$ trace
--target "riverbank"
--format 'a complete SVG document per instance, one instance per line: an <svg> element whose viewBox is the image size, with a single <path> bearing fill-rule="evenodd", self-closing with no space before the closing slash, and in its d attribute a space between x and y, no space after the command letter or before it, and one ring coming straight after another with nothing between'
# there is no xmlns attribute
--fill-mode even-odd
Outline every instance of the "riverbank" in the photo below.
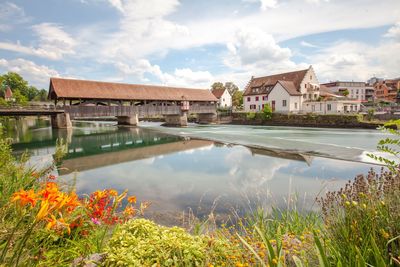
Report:
<svg viewBox="0 0 400 267"><path fill-rule="evenodd" d="M263 119L261 113L254 113L250 116L251 113L232 113L232 120L230 124L239 125L253 125L276 126L308 127L325 128L348 128L371 129L375 129L384 125L385 122L367 121L363 120L361 115L329 115L307 114L285 114L273 113L271 119Z"/></svg>

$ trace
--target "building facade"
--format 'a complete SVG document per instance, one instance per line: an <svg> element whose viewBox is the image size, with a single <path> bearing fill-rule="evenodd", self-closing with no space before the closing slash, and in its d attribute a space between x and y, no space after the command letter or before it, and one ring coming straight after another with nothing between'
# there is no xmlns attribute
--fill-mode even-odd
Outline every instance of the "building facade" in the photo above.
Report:
<svg viewBox="0 0 400 267"><path fill-rule="evenodd" d="M329 89L331 93L337 94L339 95L343 95L345 91L348 91L348 98L356 100L363 102L373 101L375 97L374 91L375 91L373 86L371 86L367 83L363 82L358 82L350 81L352 82L344 81L337 81L333 82L322 84L323 85Z"/></svg>
<svg viewBox="0 0 400 267"><path fill-rule="evenodd" d="M319 86L318 79L311 65L308 69L262 77L252 77L245 89L243 97L244 107L245 111L250 112L257 112L263 110L264 106L268 103L274 112L289 113L298 113L302 111L303 104L308 101L316 101L320 99Z"/></svg>
<svg viewBox="0 0 400 267"><path fill-rule="evenodd" d="M219 108L228 108L232 107L232 97L227 89L215 89L211 91L218 100L217 104Z"/></svg>
<svg viewBox="0 0 400 267"><path fill-rule="evenodd" d="M397 98L397 95L400 89L400 79L389 79L387 80L383 80L379 81L374 84L375 91L375 95L377 100L393 102L396 102Z"/></svg>

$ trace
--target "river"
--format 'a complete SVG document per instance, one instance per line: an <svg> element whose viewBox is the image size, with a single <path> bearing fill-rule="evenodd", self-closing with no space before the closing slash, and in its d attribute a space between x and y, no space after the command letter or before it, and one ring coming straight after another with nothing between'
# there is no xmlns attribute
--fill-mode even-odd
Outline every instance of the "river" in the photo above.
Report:
<svg viewBox="0 0 400 267"><path fill-rule="evenodd" d="M20 155L25 151L29 152L32 164L45 165L52 161L57 137L68 141L68 152L56 173L61 181L69 183L75 182L78 194L87 194L98 189L113 188L121 191L127 189L141 200L151 201L151 205L146 215L166 225L180 225L188 220L191 215L205 219L212 211L219 220L224 220L236 213L243 214L258 206L283 208L294 207L305 210L318 209L315 198L322 195L328 190L337 189L350 179L373 168L381 168L372 162L366 154L375 151L376 143L386 135L379 130L329 129L249 126L217 125L200 126L193 124L186 128L166 128L157 123L141 123L141 127L117 127L114 122L74 122L72 130L52 130L47 119L31 119L12 120L7 123L7 136L13 139L13 150L16 155Z"/></svg>

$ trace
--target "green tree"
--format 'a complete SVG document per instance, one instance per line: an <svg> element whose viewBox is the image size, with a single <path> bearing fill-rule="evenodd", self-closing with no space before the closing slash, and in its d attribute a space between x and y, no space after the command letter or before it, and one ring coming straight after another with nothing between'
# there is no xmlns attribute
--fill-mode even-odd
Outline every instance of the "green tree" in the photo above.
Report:
<svg viewBox="0 0 400 267"><path fill-rule="evenodd" d="M236 91L232 97L232 105L235 107L241 107L243 104L243 92L241 91Z"/></svg>
<svg viewBox="0 0 400 267"><path fill-rule="evenodd" d="M238 91L239 91L238 85L237 87L233 82L226 82L224 86L225 89L227 89L231 96L235 96L233 95Z"/></svg>
<svg viewBox="0 0 400 267"><path fill-rule="evenodd" d="M13 93L18 90L22 95L27 96L28 88L29 90L28 82L21 77L18 73L13 72L9 72L6 74L2 75L2 88L4 91L7 86L13 91Z"/></svg>
<svg viewBox="0 0 400 267"><path fill-rule="evenodd" d="M211 85L211 89L213 90L218 89L223 89L225 88L223 83L219 82L215 82Z"/></svg>
<svg viewBox="0 0 400 267"><path fill-rule="evenodd" d="M35 98L33 99L36 101L47 101L47 96L48 94L47 90L43 89L42 89L39 91L38 92Z"/></svg>
<svg viewBox="0 0 400 267"><path fill-rule="evenodd" d="M13 97L15 98L15 103L21 105L26 105L28 101L27 97L22 94L19 90L15 90L13 93Z"/></svg>
<svg viewBox="0 0 400 267"><path fill-rule="evenodd" d="M349 90L348 89L344 89L346 90L342 91L342 95L346 97L349 95Z"/></svg>
<svg viewBox="0 0 400 267"><path fill-rule="evenodd" d="M264 106L264 108L261 114L262 114L262 119L265 120L270 119L272 118L272 114L273 112L271 106L267 102Z"/></svg>
<svg viewBox="0 0 400 267"><path fill-rule="evenodd" d="M26 92L26 95L25 95L29 101L31 101L38 95L39 91L36 87L32 86L29 86Z"/></svg>

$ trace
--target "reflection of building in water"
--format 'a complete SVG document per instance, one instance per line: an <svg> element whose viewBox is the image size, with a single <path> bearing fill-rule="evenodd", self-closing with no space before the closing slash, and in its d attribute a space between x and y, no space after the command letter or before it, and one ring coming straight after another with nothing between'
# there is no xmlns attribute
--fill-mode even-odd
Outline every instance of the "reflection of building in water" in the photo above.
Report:
<svg viewBox="0 0 400 267"><path fill-rule="evenodd" d="M178 152L212 145L213 141L197 140L182 140L180 141L169 139L169 142L158 137L151 142L140 139L129 141L123 144L119 143L112 143L105 145L101 145L97 151L95 148L88 153L83 153L89 151L84 151L80 149L73 150L73 153L69 153L63 161L59 171L61 176L76 171L83 171L121 163L144 159ZM118 149L124 147L124 149Z"/></svg>
<svg viewBox="0 0 400 267"><path fill-rule="evenodd" d="M281 158L293 160L302 161L306 162L309 166L311 165L313 158L313 156L299 153L285 151L283 150L276 150L261 148L249 148L252 153L252 155L262 155L277 158Z"/></svg>

